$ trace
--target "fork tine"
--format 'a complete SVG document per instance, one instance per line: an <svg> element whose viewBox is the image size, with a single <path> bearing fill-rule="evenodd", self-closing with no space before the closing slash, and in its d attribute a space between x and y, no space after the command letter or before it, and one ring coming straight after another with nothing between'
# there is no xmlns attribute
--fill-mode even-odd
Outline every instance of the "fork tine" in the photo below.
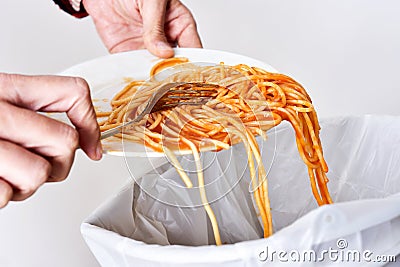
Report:
<svg viewBox="0 0 400 267"><path fill-rule="evenodd" d="M155 106L152 111L153 112L161 111L170 109L178 106L189 105L193 106L196 105L201 105L205 104L210 101L209 97L208 99L202 99L204 100L194 102L190 101L184 101L169 103L164 103L164 104L159 106Z"/></svg>
<svg viewBox="0 0 400 267"><path fill-rule="evenodd" d="M205 93L209 94L212 93L216 93L218 92L214 89L206 90L202 89L196 90L187 89L189 90L171 90L166 94L200 94Z"/></svg>
<svg viewBox="0 0 400 267"><path fill-rule="evenodd" d="M200 99L204 98L209 99L213 97L209 96L204 96L188 95L184 95L180 96L174 95L168 96L169 99L197 99L197 98Z"/></svg>
<svg viewBox="0 0 400 267"><path fill-rule="evenodd" d="M151 112L154 112L162 110L169 109L175 107L179 105L201 105L206 103L214 98L218 92L216 89L221 87L218 85L213 84L197 83L178 83L175 87L171 87L157 102L154 106Z"/></svg>

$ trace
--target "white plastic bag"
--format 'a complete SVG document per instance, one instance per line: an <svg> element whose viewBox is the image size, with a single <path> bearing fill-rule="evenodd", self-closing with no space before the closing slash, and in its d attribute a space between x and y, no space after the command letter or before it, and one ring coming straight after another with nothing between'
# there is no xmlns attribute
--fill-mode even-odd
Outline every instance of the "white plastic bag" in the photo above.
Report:
<svg viewBox="0 0 400 267"><path fill-rule="evenodd" d="M379 257L400 254L400 193L400 129L400 118L385 116L366 116L327 119L322 121L321 138L325 157L330 169L328 175L330 182L328 186L335 204L318 208L311 192L306 168L298 154L293 131L289 124L282 124L269 133L267 142L260 141L264 163L267 168L272 212L276 234L266 239L260 239L262 230L254 210L251 196L248 189L248 171L245 167L247 161L241 144L229 150L204 155L203 162L206 166L205 175L213 185L206 190L218 221L223 242L234 244L217 247L209 244L213 242L212 231L204 211L195 192L178 186L181 182L174 169L159 159L145 166L137 161L128 161L131 170L142 170L134 175L136 182L129 184L92 214L82 225L82 234L98 261L104 266L273 266L285 263L298 266L342 266L344 262L352 266L363 266L369 261L376 266L381 266L394 258ZM190 208L179 208L186 205Z"/></svg>

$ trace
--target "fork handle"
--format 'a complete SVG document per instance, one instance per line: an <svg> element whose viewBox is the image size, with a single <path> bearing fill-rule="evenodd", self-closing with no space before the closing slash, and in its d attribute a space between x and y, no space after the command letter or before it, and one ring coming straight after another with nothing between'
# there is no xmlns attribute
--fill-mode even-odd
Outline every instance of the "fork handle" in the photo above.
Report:
<svg viewBox="0 0 400 267"><path fill-rule="evenodd" d="M101 133L100 141L101 140L102 140L115 135L116 134L117 134L122 131L123 125L119 125L121 126L118 126L114 128L107 130Z"/></svg>
<svg viewBox="0 0 400 267"><path fill-rule="evenodd" d="M111 137L121 132L122 129L136 122L136 120L131 120L131 121L124 123L118 126L105 131L101 133L101 135L100 140L107 139L105 138Z"/></svg>
<svg viewBox="0 0 400 267"><path fill-rule="evenodd" d="M145 111L140 114L134 119L127 122L123 123L120 125L105 131L101 133L101 134L100 140L107 139L105 138L111 137L121 132L122 129L131 125L139 122L144 118L144 116L148 114L147 108L146 107Z"/></svg>

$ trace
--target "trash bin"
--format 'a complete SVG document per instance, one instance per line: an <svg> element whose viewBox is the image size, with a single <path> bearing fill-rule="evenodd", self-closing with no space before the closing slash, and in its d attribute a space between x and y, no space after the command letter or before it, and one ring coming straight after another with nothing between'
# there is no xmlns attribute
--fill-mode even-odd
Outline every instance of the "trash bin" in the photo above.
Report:
<svg viewBox="0 0 400 267"><path fill-rule="evenodd" d="M169 164L158 159L157 164L139 168L141 172L117 194L113 196L89 216L81 226L82 236L102 266L279 266L285 263L291 266L365 266L366 262L373 266L382 266L394 261L400 249L400 117L367 115L358 117L340 117L321 120L321 138L325 158L329 167L328 176L330 180L328 185L334 204L318 207L312 195L306 167L298 154L293 130L289 124L283 123L270 132L267 141L258 140L268 172L269 191L275 234L268 238L261 238L262 230L253 206L252 197L248 189L248 172L242 164L244 156L241 143L228 150L214 153L207 152L202 161L211 161L205 172L206 178L216 174L220 179L209 188L219 188L211 193L212 205L218 219L223 242L228 243L221 246L212 245L212 230L202 207L194 205L185 207L182 203L197 202L184 193L171 187L177 183L179 176ZM173 201L177 201L178 205L173 205Z"/></svg>

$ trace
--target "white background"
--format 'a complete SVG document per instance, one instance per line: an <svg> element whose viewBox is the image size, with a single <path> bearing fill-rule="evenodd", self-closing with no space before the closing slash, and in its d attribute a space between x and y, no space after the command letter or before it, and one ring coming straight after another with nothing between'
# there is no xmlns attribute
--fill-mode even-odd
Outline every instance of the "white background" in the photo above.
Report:
<svg viewBox="0 0 400 267"><path fill-rule="evenodd" d="M205 48L224 50L246 55L267 62L282 72L293 76L306 87L312 98L320 117L344 115L377 114L400 115L398 102L400 95L400 2L393 0L380 1L374 0L292 0L288 1L252 0L186 0L196 17ZM28 201L12 204L0 211L0 266L98 266L96 261L81 238L79 230L81 221L126 181L128 174L122 158L105 157L100 163L91 162L78 151L75 164L68 180L60 184L45 185ZM31 74L53 74L83 61L107 54L97 35L90 19L77 20L62 12L49 0L1 0L0 5L0 72L11 72Z"/></svg>

